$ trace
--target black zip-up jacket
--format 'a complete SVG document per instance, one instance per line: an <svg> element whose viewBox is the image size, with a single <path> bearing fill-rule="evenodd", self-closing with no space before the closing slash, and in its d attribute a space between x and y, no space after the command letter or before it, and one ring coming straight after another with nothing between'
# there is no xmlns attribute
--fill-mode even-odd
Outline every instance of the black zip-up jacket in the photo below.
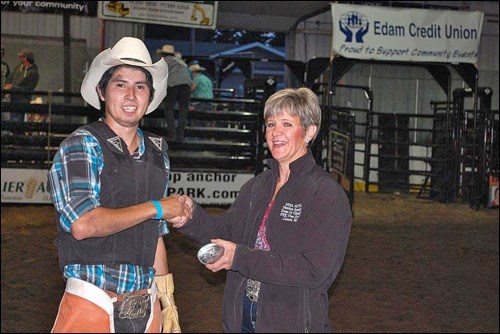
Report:
<svg viewBox="0 0 500 334"><path fill-rule="evenodd" d="M329 302L328 291L342 266L352 223L351 209L346 193L331 176L316 164L312 155L308 153L291 164L288 182L280 189L268 218L266 234L271 250L267 251L254 249L257 233L265 211L271 201L279 174L277 161L270 160L270 168L247 182L230 208L223 215L208 215L195 203L193 218L179 230L204 245L215 237L235 242L237 246L232 268L227 272L223 305L223 326L225 332L241 332L243 300L247 277L262 282L258 302L256 332L331 332L328 315Z"/></svg>

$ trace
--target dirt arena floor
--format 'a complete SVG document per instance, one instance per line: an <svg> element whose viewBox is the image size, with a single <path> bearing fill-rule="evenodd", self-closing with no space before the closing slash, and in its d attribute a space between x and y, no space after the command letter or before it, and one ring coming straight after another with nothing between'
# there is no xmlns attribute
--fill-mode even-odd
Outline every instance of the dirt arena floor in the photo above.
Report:
<svg viewBox="0 0 500 334"><path fill-rule="evenodd" d="M330 318L335 332L470 332L474 333L499 332L499 211L490 209L472 210L465 204L443 204L408 196L356 193L354 208L354 222L343 269L331 290ZM54 244L55 230L52 207L45 205L1 205L1 332L37 333L50 331L65 286L57 264L57 256ZM174 230L166 239L171 270L174 274L176 288L175 295L183 332L214 333L221 332L221 308L224 273L211 273L197 262L196 255L199 246ZM210 208L212 213L222 210Z"/></svg>

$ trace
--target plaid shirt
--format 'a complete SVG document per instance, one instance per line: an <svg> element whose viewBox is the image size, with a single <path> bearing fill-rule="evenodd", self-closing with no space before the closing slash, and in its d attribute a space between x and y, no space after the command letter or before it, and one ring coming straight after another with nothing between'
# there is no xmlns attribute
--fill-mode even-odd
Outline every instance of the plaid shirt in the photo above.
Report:
<svg viewBox="0 0 500 334"><path fill-rule="evenodd" d="M56 210L60 213L60 223L65 232L70 233L71 224L87 212L100 206L100 186L99 177L102 171L104 162L101 148L99 142L89 131L79 129L71 136L76 136L79 140L66 141L60 146L48 175L51 197ZM114 291L119 294L140 290L149 287L153 281L155 272L153 268L123 264L115 268L103 265L88 265L72 264L64 267L64 277L68 278L72 277L81 279L91 283L102 289ZM73 177L67 163L76 159L88 162L85 172L85 176ZM132 156L138 160L145 152L144 137L142 131L138 129L140 140L139 148ZM158 232L160 236L170 233L165 220L159 220ZM164 158L166 170L170 172L170 163L168 157L165 153ZM168 173L167 182L164 194L166 196L168 192Z"/></svg>

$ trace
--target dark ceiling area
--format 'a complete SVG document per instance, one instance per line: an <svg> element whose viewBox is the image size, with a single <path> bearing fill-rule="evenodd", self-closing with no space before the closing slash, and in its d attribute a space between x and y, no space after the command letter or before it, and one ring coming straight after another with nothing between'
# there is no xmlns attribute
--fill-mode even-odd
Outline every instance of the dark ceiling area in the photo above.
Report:
<svg viewBox="0 0 500 334"><path fill-rule="evenodd" d="M218 6L217 27L220 29L241 29L253 31L265 31L286 32L293 28L296 23L308 17L314 16L323 12L330 10L330 1L219 1Z"/></svg>
<svg viewBox="0 0 500 334"><path fill-rule="evenodd" d="M263 31L286 32L293 31L299 22L331 10L331 1L218 1L217 29L235 29L253 31ZM451 10L482 10L489 19L494 19L498 23L498 3L494 1L488 1L480 2L486 4L483 8L477 8L473 6L471 1L335 1L335 3L350 3L356 5L385 6L394 7Z"/></svg>

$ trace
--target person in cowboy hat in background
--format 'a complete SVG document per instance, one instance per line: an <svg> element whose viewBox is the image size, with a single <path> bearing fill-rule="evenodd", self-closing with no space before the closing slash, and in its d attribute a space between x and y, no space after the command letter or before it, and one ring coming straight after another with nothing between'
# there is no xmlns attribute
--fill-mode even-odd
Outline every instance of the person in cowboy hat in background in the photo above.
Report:
<svg viewBox="0 0 500 334"><path fill-rule="evenodd" d="M166 141L160 136L141 130L138 125L143 116L155 110L164 98L167 89L168 67L163 60L153 63L145 44L137 38L123 37L111 48L104 50L95 57L82 83L81 96L94 108L103 110L104 116L97 121L83 126L73 132L59 147L48 175L49 191L54 204L58 236L56 240L60 267L66 280L66 286L52 332L159 332L163 324L163 332L180 332L176 306L173 296L174 287L172 275L168 270L166 247L162 237L169 232L165 219L176 217L188 217L192 212L180 196L166 196L170 169Z"/></svg>
<svg viewBox="0 0 500 334"><path fill-rule="evenodd" d="M4 88L6 81L10 74L10 68L8 64L8 63L3 60L5 53L4 45L2 43L1 48L1 59L2 57L1 64L1 85L2 89ZM4 112L2 110L1 115L1 119L2 121L11 119L10 118L10 113ZM4 133L6 134L11 132L4 130L3 130L2 129L2 134ZM4 100L4 96L2 93L1 99Z"/></svg>
<svg viewBox="0 0 500 334"><path fill-rule="evenodd" d="M11 73L7 79L4 88L6 90L17 90L27 92L33 92L38 84L39 78L38 66L35 64L35 60L33 52L26 48L18 52L17 55L19 56L20 62ZM32 95L28 94L11 93L13 94L6 94L9 99L10 97L10 102L19 103L30 103ZM22 122L24 121L24 112L17 112L15 113L11 113L10 118L15 121Z"/></svg>
<svg viewBox="0 0 500 334"><path fill-rule="evenodd" d="M1 64L1 87L3 88L6 82L6 81L10 74L10 68L8 64L8 63L3 60L5 53L4 45L2 43L1 48L1 59L2 57Z"/></svg>
<svg viewBox="0 0 500 334"><path fill-rule="evenodd" d="M157 54L161 55L167 64L169 69L168 93L165 99L165 116L168 128L168 135L167 140L182 140L185 135L185 128L187 124L187 114L189 109L191 89L192 79L186 63L182 59L181 57L176 56L175 47L166 43L162 48L157 50ZM179 106L179 113L177 127L175 125L175 120L174 113L176 102Z"/></svg>
<svg viewBox="0 0 500 334"><path fill-rule="evenodd" d="M189 66L189 70L191 71L193 78L193 82L191 88L191 98L202 99L213 99L213 83L211 79L204 73L206 70L205 68L199 65L199 63L195 63ZM211 109L211 102L200 102L195 106L199 109Z"/></svg>

